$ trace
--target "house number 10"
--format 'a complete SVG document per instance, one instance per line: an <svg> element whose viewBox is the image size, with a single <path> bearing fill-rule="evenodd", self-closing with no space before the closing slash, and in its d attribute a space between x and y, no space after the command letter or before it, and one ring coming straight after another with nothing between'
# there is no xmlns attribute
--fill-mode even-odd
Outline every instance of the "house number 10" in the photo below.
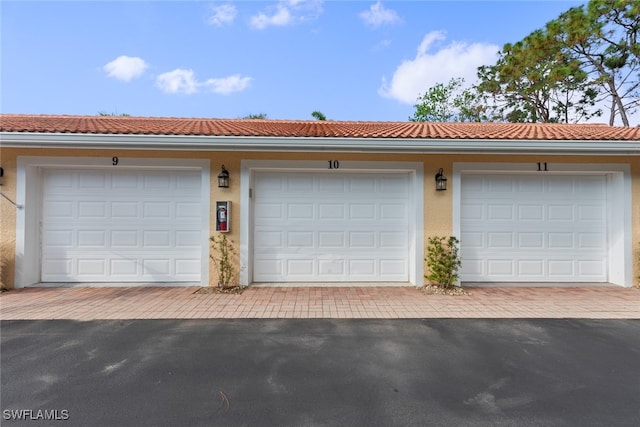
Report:
<svg viewBox="0 0 640 427"><path fill-rule="evenodd" d="M340 166L340 164L338 160L330 160L328 161L329 167L327 168L332 169L338 169Z"/></svg>

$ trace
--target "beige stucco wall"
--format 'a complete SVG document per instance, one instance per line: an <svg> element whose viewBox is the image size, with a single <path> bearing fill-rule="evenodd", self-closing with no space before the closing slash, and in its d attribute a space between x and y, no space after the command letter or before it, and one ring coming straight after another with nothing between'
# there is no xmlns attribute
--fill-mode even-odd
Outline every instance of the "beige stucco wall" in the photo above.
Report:
<svg viewBox="0 0 640 427"><path fill-rule="evenodd" d="M6 288L13 288L13 282L15 261L15 227L16 221L15 208L5 197L0 197L0 286ZM2 148L0 151L0 165L4 170L4 175L1 179L4 185L0 186L0 191L11 200L15 201L16 191L16 154L8 149Z"/></svg>
<svg viewBox="0 0 640 427"><path fill-rule="evenodd" d="M449 235L452 229L452 191L438 192L434 190L434 175L441 167L449 179L448 186L452 186L452 170L454 162L482 162L536 163L542 161L550 164L557 163L621 163L630 165L632 178L632 237L634 253L633 278L640 276L640 264L638 260L640 249L640 157L604 156L576 156L478 155L402 154L323 153L241 152L221 152L116 150L26 149L2 148L0 155L0 162L5 171L2 193L14 201L16 196L16 166L18 156L95 157L104 157L107 165L113 156L130 158L208 159L211 163L211 207L210 230L214 230L213 215L216 200L232 200L232 230L228 236L238 243L240 236L239 224L241 211L239 178L242 160L288 160L292 161L313 160L365 161L422 162L424 169L424 221L425 235ZM13 288L15 273L16 208L4 198L0 198L0 280L3 287ZM216 177L223 163L230 172L230 189L218 189ZM214 267L210 264L210 283L218 283Z"/></svg>

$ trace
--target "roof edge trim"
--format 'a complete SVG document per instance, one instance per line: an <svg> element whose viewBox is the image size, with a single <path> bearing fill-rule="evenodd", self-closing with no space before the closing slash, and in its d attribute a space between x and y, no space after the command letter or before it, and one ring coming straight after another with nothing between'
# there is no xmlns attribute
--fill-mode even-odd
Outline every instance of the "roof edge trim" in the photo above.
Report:
<svg viewBox="0 0 640 427"><path fill-rule="evenodd" d="M350 152L419 153L499 153L503 154L534 153L550 153L580 155L602 154L640 156L640 143L634 141L606 140L521 140L485 139L430 139L368 138L304 137L247 137L225 136L175 135L77 134L73 133L42 133L0 132L0 146L15 148L53 148L106 149L209 151L247 151Z"/></svg>

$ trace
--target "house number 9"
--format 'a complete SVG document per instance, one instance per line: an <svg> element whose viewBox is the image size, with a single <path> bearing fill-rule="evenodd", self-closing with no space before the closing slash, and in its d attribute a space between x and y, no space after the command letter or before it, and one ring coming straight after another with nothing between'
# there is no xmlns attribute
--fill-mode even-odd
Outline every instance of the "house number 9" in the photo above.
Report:
<svg viewBox="0 0 640 427"><path fill-rule="evenodd" d="M116 156L112 157L112 165L118 165L119 160L118 157L114 157Z"/></svg>
<svg viewBox="0 0 640 427"><path fill-rule="evenodd" d="M340 164L338 160L329 160L328 162L329 166L328 169L338 169L340 166Z"/></svg>

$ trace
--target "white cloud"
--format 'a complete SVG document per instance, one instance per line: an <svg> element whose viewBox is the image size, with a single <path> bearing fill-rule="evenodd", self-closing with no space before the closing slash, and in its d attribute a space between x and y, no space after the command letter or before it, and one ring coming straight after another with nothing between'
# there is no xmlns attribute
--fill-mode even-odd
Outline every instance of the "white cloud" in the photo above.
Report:
<svg viewBox="0 0 640 427"><path fill-rule="evenodd" d="M259 14L252 17L250 22L252 27L256 29L264 29L270 26L285 26L291 23L292 19L292 16L288 8L282 6L278 6L275 12L270 15L261 12Z"/></svg>
<svg viewBox="0 0 640 427"><path fill-rule="evenodd" d="M191 94L197 92L198 85L195 79L194 72L191 70L177 69L170 72L163 73L157 77L156 82L157 86L163 91L167 93L176 93Z"/></svg>
<svg viewBox="0 0 640 427"><path fill-rule="evenodd" d="M107 74L108 77L110 77L127 82L142 75L148 66L144 60L138 57L131 57L123 55L108 63L102 68Z"/></svg>
<svg viewBox="0 0 640 427"><path fill-rule="evenodd" d="M389 83L385 77L382 78L382 84L378 91L381 96L395 99L403 103L414 105L419 96L429 88L438 83L448 83L450 79L460 77L464 78L467 85L474 83L477 78L476 74L478 66L494 64L498 57L499 46L490 44L477 43L469 44L461 42L453 42L437 49L437 44L446 40L445 34L439 31L435 31L425 35L417 50L416 58L409 60L403 61L396 69Z"/></svg>
<svg viewBox="0 0 640 427"><path fill-rule="evenodd" d="M156 80L156 84L163 92L173 94L193 94L199 92L203 89L214 93L226 95L236 92L244 90L248 87L252 79L249 77L243 77L238 74L223 78L212 78L202 82L198 81L193 70L177 69L170 72L164 73L158 76Z"/></svg>
<svg viewBox="0 0 640 427"><path fill-rule="evenodd" d="M237 15L237 10L235 6L231 4L223 4L221 5L215 5L211 7L213 13L208 21L211 24L219 27L224 25L233 23Z"/></svg>
<svg viewBox="0 0 640 427"><path fill-rule="evenodd" d="M225 95L244 90L248 87L252 79L249 77L243 77L237 74L224 78L219 78L209 79L201 85L207 88L212 92Z"/></svg>
<svg viewBox="0 0 640 427"><path fill-rule="evenodd" d="M265 10L251 17L250 22L251 27L261 30L271 26L286 26L306 21L317 17L322 11L322 0L280 0L277 5L269 7Z"/></svg>
<svg viewBox="0 0 640 427"><path fill-rule="evenodd" d="M401 22L401 19L394 10L384 8L380 0L369 8L369 10L364 11L359 14L360 17L366 25L377 28L383 25L395 24Z"/></svg>

